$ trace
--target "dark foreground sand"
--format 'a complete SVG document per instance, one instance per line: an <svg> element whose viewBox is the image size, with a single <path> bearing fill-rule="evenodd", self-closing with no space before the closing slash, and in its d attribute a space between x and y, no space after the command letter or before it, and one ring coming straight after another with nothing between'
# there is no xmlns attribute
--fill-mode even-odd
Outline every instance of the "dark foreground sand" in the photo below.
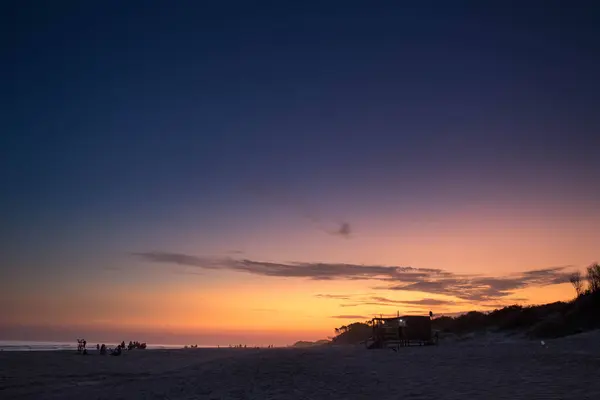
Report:
<svg viewBox="0 0 600 400"><path fill-rule="evenodd" d="M460 342L446 342L437 347L405 348L398 353L391 351L368 351L360 347L297 349L234 350L226 349L153 350L130 352L118 357L92 355L80 356L66 352L0 352L0 399L325 399L566 399L600 399L600 333L595 333L547 342L547 347L536 341L517 341L507 342L478 338Z"/></svg>

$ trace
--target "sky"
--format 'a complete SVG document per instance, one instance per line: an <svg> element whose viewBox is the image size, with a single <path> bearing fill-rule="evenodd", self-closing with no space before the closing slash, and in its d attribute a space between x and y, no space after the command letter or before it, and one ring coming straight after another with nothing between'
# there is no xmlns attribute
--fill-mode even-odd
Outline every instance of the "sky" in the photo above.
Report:
<svg viewBox="0 0 600 400"><path fill-rule="evenodd" d="M573 298L567 274L600 259L600 113L600 12L590 2L538 1L441 2L363 1L246 2L148 1L3 2L2 98L0 151L0 340L68 340L85 335L90 340L138 340L158 343L247 344L284 344L332 336L334 327L380 314L449 314L470 310L489 310L509 304L537 304Z"/></svg>

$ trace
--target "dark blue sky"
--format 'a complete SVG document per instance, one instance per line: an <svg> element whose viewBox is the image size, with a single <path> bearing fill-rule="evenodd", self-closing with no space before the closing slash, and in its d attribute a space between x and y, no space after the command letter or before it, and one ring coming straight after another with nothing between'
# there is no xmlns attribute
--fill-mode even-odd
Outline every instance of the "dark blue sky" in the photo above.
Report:
<svg viewBox="0 0 600 400"><path fill-rule="evenodd" d="M0 156L0 237L7 247L4 266L21 264L26 249L71 248L74 238L88 237L98 247L120 241L122 249L146 243L140 238L145 230L187 233L195 229L216 234L233 226L258 223L261 209L273 206L251 193L258 187L311 201L325 214L351 220L358 206L387 209L408 204L430 204L434 208L476 199L535 201L544 198L581 200L591 209L598 206L600 173L598 161L600 122L600 44L598 7L592 2L425 2L315 2L85 1L38 2L17 1L3 4L5 24L2 63L4 100Z"/></svg>

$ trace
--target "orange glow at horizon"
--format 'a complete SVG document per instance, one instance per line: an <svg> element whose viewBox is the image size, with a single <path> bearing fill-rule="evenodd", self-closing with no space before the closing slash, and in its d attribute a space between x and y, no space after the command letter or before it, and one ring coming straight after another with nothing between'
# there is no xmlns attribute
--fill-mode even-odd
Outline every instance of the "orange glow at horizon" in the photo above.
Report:
<svg viewBox="0 0 600 400"><path fill-rule="evenodd" d="M79 280L72 276L49 285L42 281L18 281L0 296L0 308L12 311L0 316L0 325L49 326L80 326L92 329L120 329L165 332L173 336L199 334L203 332L231 332L241 334L277 333L288 338L317 339L331 335L334 327L353 321L366 319L375 314L418 313L450 314L472 310L491 310L497 306L514 304L531 305L571 299L575 293L567 283L540 287L534 285L513 291L494 300L477 302L462 300L433 291L427 292L386 290L379 281L335 279L319 280L297 277L271 277L227 270L213 270L164 264L136 264L126 258L126 268L96 271ZM407 266L440 269L455 274L466 274L508 278L519 272L570 265L580 269L596 260L598 235L591 229L600 217L565 219L553 226L539 219L468 218L463 215L438 219L434 222L404 226L399 219L357 219L355 236L351 239L315 234L313 229L300 229L285 235L267 223L257 235L245 235L238 248L253 249L239 257L258 261L281 262L285 261ZM445 300L451 303L439 305L402 304L423 299ZM195 248L195 238L189 238L190 244L181 247L191 255L202 255L203 251ZM350 299L328 298L317 295L350 295ZM373 297L387 298L391 303L372 301Z"/></svg>
<svg viewBox="0 0 600 400"><path fill-rule="evenodd" d="M159 293L152 291L132 291L123 286L112 292L109 301L97 291L86 297L73 293L68 295L79 295L82 302L75 304L57 298L49 301L43 296L21 299L19 306L28 312L14 313L5 323L54 327L59 326L85 327L91 329L119 329L155 332L166 332L174 336L217 332L278 334L290 338L314 340L331 336L333 328L350 322L361 321L377 314L412 314L426 314L431 310L437 315L475 310L484 311L496 308L459 300L455 305L434 306L364 305L341 307L343 303L353 302L327 298L315 297L329 289L329 293L345 294L362 293L367 298L375 294L357 290L357 282L335 282L332 289L332 283L274 279L272 285L266 280L260 290L253 289L251 285L232 286L226 292L217 290L170 290ZM523 305L538 304L562 300L571 300L574 292L568 283L541 288L531 288L516 292L506 300L500 302L506 305L518 303ZM380 293L376 294L394 301L415 300L426 298L450 299L446 296L436 296L429 293ZM509 301L510 297L517 299L528 295L528 301Z"/></svg>

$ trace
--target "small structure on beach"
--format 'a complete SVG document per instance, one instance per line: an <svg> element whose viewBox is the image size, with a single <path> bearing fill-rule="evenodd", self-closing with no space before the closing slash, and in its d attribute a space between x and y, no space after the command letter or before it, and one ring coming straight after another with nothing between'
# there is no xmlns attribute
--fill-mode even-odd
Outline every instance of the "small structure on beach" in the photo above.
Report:
<svg viewBox="0 0 600 400"><path fill-rule="evenodd" d="M385 317L376 317L371 320L372 332L372 336L365 342L367 349L377 349L388 348L397 349L400 347L415 345L428 345L437 344L437 336L433 333L430 316L412 316L402 316L383 318Z"/></svg>

